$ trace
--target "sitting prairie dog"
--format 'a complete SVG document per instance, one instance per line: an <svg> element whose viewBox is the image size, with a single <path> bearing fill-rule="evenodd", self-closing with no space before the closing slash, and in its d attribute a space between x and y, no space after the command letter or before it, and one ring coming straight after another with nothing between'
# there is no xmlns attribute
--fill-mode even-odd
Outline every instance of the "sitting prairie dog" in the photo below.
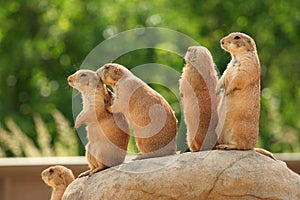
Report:
<svg viewBox="0 0 300 200"><path fill-rule="evenodd" d="M218 121L217 108L219 101L219 97L215 94L218 78L213 59L208 49L201 46L189 47L185 57L185 64L179 86L183 110L184 119L187 127L187 141L189 148L192 152L203 150L208 150L213 149L217 142L217 137L215 131Z"/></svg>
<svg viewBox="0 0 300 200"><path fill-rule="evenodd" d="M122 112L131 123L136 141L137 146L140 152L138 156L134 159L141 159L176 154L176 148L177 120L171 107L165 99L158 93L141 80L135 76L125 67L121 65L113 63L109 63L99 68L96 72L103 82L113 87L115 92L115 96L110 110L114 113L117 112Z"/></svg>
<svg viewBox="0 0 300 200"><path fill-rule="evenodd" d="M63 166L58 165L56 166L52 166L44 170L41 174L41 176L43 180L48 186L52 187L52 189L51 200L61 200L62 196L63 196L64 192L69 184L74 180L74 176L71 170Z"/></svg>
<svg viewBox="0 0 300 200"><path fill-rule="evenodd" d="M218 109L219 121L216 131L217 131L219 138L219 142L218 149L233 149L244 150L253 149L257 141L259 128L260 104L260 64L256 49L256 46L254 40L246 34L236 32L228 35L220 40L221 46L223 49L231 54L231 60L218 83L217 94L222 93L221 97L221 101Z"/></svg>
<svg viewBox="0 0 300 200"><path fill-rule="evenodd" d="M89 170L79 175L79 177L90 175L106 168L118 165L124 161L129 140L129 126L123 114L119 113L112 114L105 109L111 104L112 94L101 81L95 72L88 70L79 70L68 78L68 83L82 94L83 104L83 109L77 117L75 123L75 127L76 129L86 122L87 128L86 126L88 142L86 146L86 155L89 166Z"/></svg>

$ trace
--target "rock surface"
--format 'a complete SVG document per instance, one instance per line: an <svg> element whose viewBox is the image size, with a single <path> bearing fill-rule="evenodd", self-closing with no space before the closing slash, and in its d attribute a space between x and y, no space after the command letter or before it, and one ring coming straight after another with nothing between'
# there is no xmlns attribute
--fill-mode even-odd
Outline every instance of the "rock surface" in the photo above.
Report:
<svg viewBox="0 0 300 200"><path fill-rule="evenodd" d="M300 176L288 169L284 162L275 160L252 151L222 151L214 150L194 153L186 153L172 156L135 161L97 173L90 177L85 177L78 179L71 183L65 192L63 200L72 200L76 199L93 200L105 199L110 200L118 199L127 200L139 199L148 200L159 199L163 200L208 199L228 199L232 200L237 199L300 199Z"/></svg>

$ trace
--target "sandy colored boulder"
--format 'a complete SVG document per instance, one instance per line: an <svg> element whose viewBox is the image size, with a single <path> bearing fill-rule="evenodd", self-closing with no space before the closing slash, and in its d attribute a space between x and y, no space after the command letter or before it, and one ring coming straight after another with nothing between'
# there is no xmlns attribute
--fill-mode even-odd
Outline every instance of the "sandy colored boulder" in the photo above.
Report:
<svg viewBox="0 0 300 200"><path fill-rule="evenodd" d="M108 169L95 174L90 177L85 177L77 179L70 184L65 193L63 199L66 200L80 199L93 200L108 199L112 200L117 199L146 199L179 200L188 199L228 199L232 200L237 199L300 199L300 176L289 169L284 162L272 159L257 153L253 150L245 151L228 151L214 150L176 155L165 157L134 161L117 167Z"/></svg>

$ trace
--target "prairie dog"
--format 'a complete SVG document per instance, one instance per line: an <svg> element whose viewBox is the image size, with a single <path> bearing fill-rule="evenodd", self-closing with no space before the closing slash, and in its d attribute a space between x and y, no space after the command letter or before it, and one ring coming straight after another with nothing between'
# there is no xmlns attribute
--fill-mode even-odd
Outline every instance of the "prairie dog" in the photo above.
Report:
<svg viewBox="0 0 300 200"><path fill-rule="evenodd" d="M115 97L111 106L111 110L113 113L118 112L122 112L131 123L136 141L137 146L140 152L136 159L140 159L170 155L176 153L177 120L171 107L162 96L133 74L125 67L121 65L113 63L109 63L99 68L96 72L103 82L105 84L111 85L114 89L115 93Z"/></svg>
<svg viewBox="0 0 300 200"><path fill-rule="evenodd" d="M79 177L90 175L103 169L121 164L124 161L129 140L129 127L127 121L122 113L115 113L114 115L107 111L106 107L107 107L111 104L112 94L101 81L95 72L88 70L79 70L68 78L69 85L76 89L82 94L83 104L83 109L77 117L75 123L75 127L76 129L84 123L88 124L86 128L88 141L86 148L86 155L90 169L87 171L79 175Z"/></svg>
<svg viewBox="0 0 300 200"><path fill-rule="evenodd" d="M179 86L183 110L184 118L187 128L187 140L189 148L192 152L203 150L208 150L213 149L217 142L217 137L215 131L218 119L217 108L219 101L219 97L215 94L218 78L213 59L208 49L201 46L189 47L185 57L185 64Z"/></svg>
<svg viewBox="0 0 300 200"><path fill-rule="evenodd" d="M260 64L254 40L246 34L236 32L228 35L220 40L221 47L231 54L231 60L218 83L217 90L217 94L221 93L221 101L218 109L219 121L216 131L219 137L219 142L218 149L231 149L246 150L253 149L257 141L259 128L260 104Z"/></svg>
<svg viewBox="0 0 300 200"><path fill-rule="evenodd" d="M62 196L63 196L64 192L69 184L74 180L74 176L72 171L69 169L63 166L58 165L56 166L52 166L42 171L41 176L43 180L46 184L52 188L51 200L61 200Z"/></svg>

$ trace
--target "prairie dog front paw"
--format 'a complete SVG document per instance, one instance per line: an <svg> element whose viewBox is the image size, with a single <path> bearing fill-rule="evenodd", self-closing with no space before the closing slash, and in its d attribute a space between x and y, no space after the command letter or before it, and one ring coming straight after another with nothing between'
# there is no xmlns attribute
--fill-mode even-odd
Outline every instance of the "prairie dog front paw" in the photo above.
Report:
<svg viewBox="0 0 300 200"><path fill-rule="evenodd" d="M76 118L74 128L77 129L81 126L84 121L83 122L84 117L84 113L83 112L79 113L79 114Z"/></svg>

